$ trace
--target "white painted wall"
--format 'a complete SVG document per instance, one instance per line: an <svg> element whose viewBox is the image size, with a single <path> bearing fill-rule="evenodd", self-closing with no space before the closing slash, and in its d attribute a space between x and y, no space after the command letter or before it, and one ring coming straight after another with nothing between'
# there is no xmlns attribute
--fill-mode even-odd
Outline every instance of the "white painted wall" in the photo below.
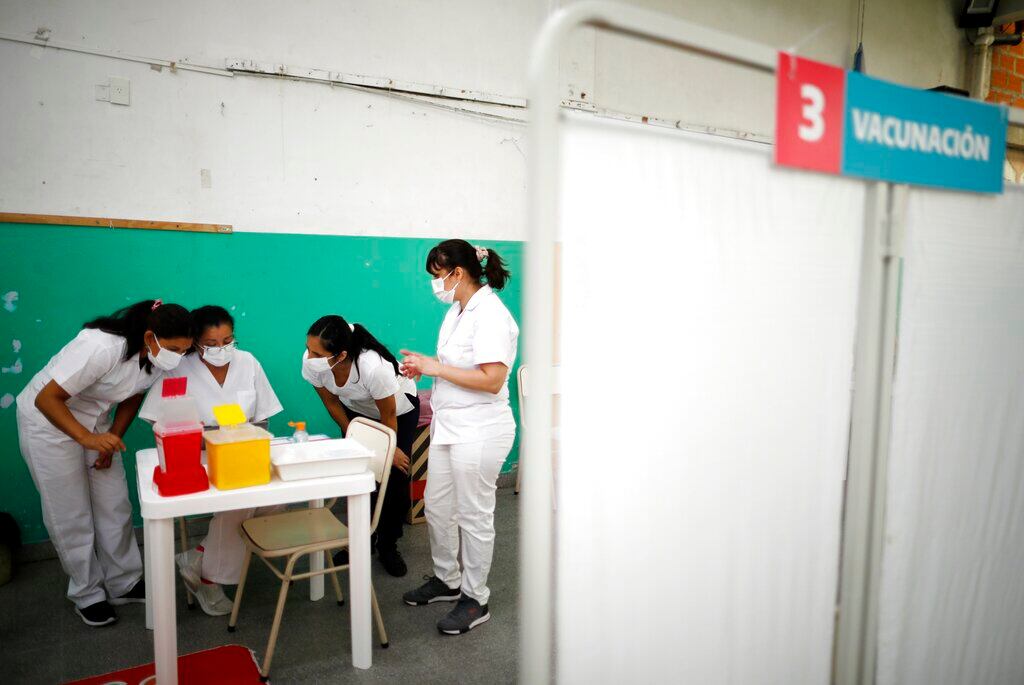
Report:
<svg viewBox="0 0 1024 685"><path fill-rule="evenodd" d="M235 230L514 239L525 235L525 127L513 122L488 119L387 96L325 85L250 76L223 77L180 70L156 72L144 64L0 41L0 211L229 223ZM162 3L142 0L96 4L67 1L0 0L0 33L28 36L45 26L52 40L105 50L218 67L234 57L457 87L523 97L530 42L557 0L306 1L283 4L264 0ZM583 30L566 49L562 65L564 95L616 110L769 135L773 129L773 79L625 38ZM631 0L637 4L782 48L800 43L803 55L847 65L857 36L859 0ZM917 86L962 85L966 52L945 0L866 1L864 28L868 72ZM95 100L94 88L112 76L131 79L132 105L124 108ZM201 187L201 169L210 170L211 188ZM491 109L521 119L521 109Z"/></svg>

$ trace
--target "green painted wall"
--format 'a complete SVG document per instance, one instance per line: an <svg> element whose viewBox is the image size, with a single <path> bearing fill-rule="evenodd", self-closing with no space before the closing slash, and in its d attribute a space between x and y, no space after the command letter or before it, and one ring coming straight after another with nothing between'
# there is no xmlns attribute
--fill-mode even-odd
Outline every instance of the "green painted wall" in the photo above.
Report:
<svg viewBox="0 0 1024 685"><path fill-rule="evenodd" d="M244 233L221 235L175 232L0 224L0 297L13 290L19 294L11 312L0 299L0 368L0 405L8 403L52 356L77 333L84 321L135 301L157 297L192 308L204 304L219 304L233 311L239 345L257 355L286 411L270 420L274 434L289 434L288 419L308 420L310 431L338 434L311 387L299 376L306 328L321 315L334 312L364 325L395 353L402 347L433 353L445 307L434 300L423 264L434 239L419 239ZM45 540L38 497L18 447L15 406L0 409L0 510L11 512L20 523L25 541ZM488 241L510 264L514 277L500 297L520 321L523 243ZM130 452L154 445L149 427L137 421L125 437ZM127 458L129 487L136 510L134 458ZM519 452L515 446L504 469L510 469ZM7 371L20 358L22 373ZM21 341L20 353L13 350L13 340ZM514 407L516 394L513 375L512 395Z"/></svg>

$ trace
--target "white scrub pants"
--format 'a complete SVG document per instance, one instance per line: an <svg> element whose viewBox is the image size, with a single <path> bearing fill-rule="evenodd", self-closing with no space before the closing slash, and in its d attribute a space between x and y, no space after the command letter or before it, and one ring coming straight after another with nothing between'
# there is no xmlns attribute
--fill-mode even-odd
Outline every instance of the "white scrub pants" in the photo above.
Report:
<svg viewBox="0 0 1024 685"><path fill-rule="evenodd" d="M256 515L266 515L282 510L284 506L272 506L257 509L253 508L221 512L216 513L211 520L206 537L203 541L202 578L217 584L237 585L246 556L245 547L240 534L240 527L242 523Z"/></svg>
<svg viewBox="0 0 1024 685"><path fill-rule="evenodd" d="M89 468L97 459L98 453L85 450L72 439L48 423L44 424L18 410L18 426L21 451L41 498L44 523L69 581L67 597L80 608L127 593L143 576L143 565L131 521L132 510L121 454L114 455L110 468L101 470Z"/></svg>
<svg viewBox="0 0 1024 685"><path fill-rule="evenodd" d="M500 470L514 443L514 431L506 435L478 442L430 446L429 471L425 493L425 510L435 575L450 588L460 587L463 594L486 606L489 599L487 580L492 561L495 535L494 520L496 485ZM459 564L460 532L461 536L462 568Z"/></svg>

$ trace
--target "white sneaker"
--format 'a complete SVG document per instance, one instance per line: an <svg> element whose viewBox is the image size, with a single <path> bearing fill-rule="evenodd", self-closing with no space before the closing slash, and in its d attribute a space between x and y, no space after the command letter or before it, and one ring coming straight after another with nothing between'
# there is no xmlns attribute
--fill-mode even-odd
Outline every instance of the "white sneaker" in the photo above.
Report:
<svg viewBox="0 0 1024 685"><path fill-rule="evenodd" d="M194 595L201 584L202 553L195 549L175 555L175 559L179 572L189 591Z"/></svg>
<svg viewBox="0 0 1024 685"><path fill-rule="evenodd" d="M231 613L233 606L233 601L227 597L219 584L203 583L201 579L202 560L203 556L198 550L193 549L186 552L177 554L175 558L179 571L188 591L197 599L204 612L211 616L223 616Z"/></svg>
<svg viewBox="0 0 1024 685"><path fill-rule="evenodd" d="M200 583L198 590L193 593L205 613L211 616L222 616L230 614L233 608L233 601L226 596L220 584L210 583Z"/></svg>

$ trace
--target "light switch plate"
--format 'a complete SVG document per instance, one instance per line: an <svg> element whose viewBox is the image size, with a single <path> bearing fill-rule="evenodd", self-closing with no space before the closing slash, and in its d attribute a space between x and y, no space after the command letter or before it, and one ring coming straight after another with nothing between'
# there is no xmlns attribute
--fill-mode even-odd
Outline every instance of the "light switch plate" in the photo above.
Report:
<svg viewBox="0 0 1024 685"><path fill-rule="evenodd" d="M130 81L127 79L110 77L109 82L109 96L111 104L130 105Z"/></svg>

